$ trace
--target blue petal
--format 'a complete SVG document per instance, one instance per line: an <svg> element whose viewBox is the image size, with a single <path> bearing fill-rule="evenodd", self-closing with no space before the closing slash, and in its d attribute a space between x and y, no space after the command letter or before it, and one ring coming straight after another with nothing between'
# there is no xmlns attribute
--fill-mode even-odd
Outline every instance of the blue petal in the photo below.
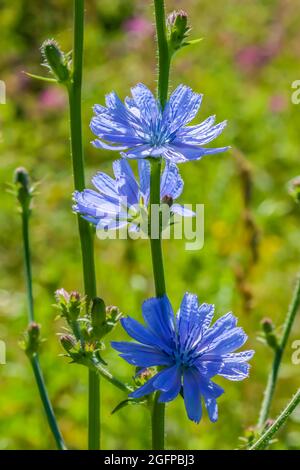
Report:
<svg viewBox="0 0 300 470"><path fill-rule="evenodd" d="M201 419L202 415L201 397L200 390L200 385L201 377L199 373L195 368L184 369L183 376L183 387L184 401L188 417L194 422L199 423Z"/></svg>
<svg viewBox="0 0 300 470"><path fill-rule="evenodd" d="M180 141L182 137L183 138L189 137L192 138L196 135L197 135L206 131L212 127L215 121L216 117L215 115L209 117L204 121L200 124L197 125L184 127L181 129L176 133L176 138L177 136Z"/></svg>
<svg viewBox="0 0 300 470"><path fill-rule="evenodd" d="M123 327L128 334L130 336L137 341L144 344L156 347L170 354L172 351L157 335L142 325L137 321L132 318L128 317L121 319L121 323Z"/></svg>
<svg viewBox="0 0 300 470"><path fill-rule="evenodd" d="M194 133L194 134L191 138L191 135L177 137L179 142L184 143L190 145L204 145L210 142L219 136L223 131L227 124L227 121L223 121L217 125L212 127L204 132L199 132L198 134ZM176 140L173 142L176 143Z"/></svg>
<svg viewBox="0 0 300 470"><path fill-rule="evenodd" d="M209 381L202 381L201 386L200 384L201 393L203 396L206 408L211 422L216 422L218 418L218 408L216 398L217 398L224 393L223 389L213 382Z"/></svg>
<svg viewBox="0 0 300 470"><path fill-rule="evenodd" d="M149 123L157 121L160 112L158 106L157 102L152 93L146 86L140 83L131 89L132 96L135 102L139 110L140 110L141 116L147 123Z"/></svg>
<svg viewBox="0 0 300 470"><path fill-rule="evenodd" d="M143 317L145 321L149 326L150 330L155 334L171 348L174 344L174 317L172 308L168 299L165 294L162 298L153 298L146 300L143 304L142 309Z"/></svg>
<svg viewBox="0 0 300 470"><path fill-rule="evenodd" d="M230 362L224 364L224 366L222 370L219 374L219 375L224 377L225 378L232 381L239 381L243 380L249 376L250 365L247 363L239 363L235 362L229 363Z"/></svg>
<svg viewBox="0 0 300 470"><path fill-rule="evenodd" d="M177 214L183 217L193 217L196 215L195 212L179 204L173 204L171 207L171 211L172 213Z"/></svg>
<svg viewBox="0 0 300 470"><path fill-rule="evenodd" d="M165 158L176 163L181 163L192 160L197 160L201 159L205 155L215 154L226 151L230 147L214 148L206 149L206 148L189 145L180 142L176 142L168 145L166 150L164 154Z"/></svg>
<svg viewBox="0 0 300 470"><path fill-rule="evenodd" d="M121 352L120 357L121 357L131 364L139 367L166 366L171 364L171 359L164 353L153 347L142 345L136 343L124 342L117 342L113 341L115 342L111 342L112 347L118 351Z"/></svg>
<svg viewBox="0 0 300 470"><path fill-rule="evenodd" d="M144 197L144 202L147 207L148 203L150 192L150 179L151 171L150 162L147 160L139 159L138 161L138 165L140 184L140 190Z"/></svg>
<svg viewBox="0 0 300 470"><path fill-rule="evenodd" d="M223 355L234 351L242 346L247 341L247 336L242 328L235 328L228 332L227 331L216 339L212 341L208 348L207 352Z"/></svg>
<svg viewBox="0 0 300 470"><path fill-rule="evenodd" d="M117 180L117 185L119 194L123 197L127 199L129 207L133 205L138 204L139 200L139 187L132 170L128 162L124 159L120 159L115 161L113 165L114 172Z"/></svg>
<svg viewBox="0 0 300 470"><path fill-rule="evenodd" d="M177 364L176 364L171 367L165 369L159 374L154 382L154 384L155 388L159 390L164 392L168 391L171 387L173 387L175 383L178 383L178 377L181 378L180 369ZM179 380L179 383L181 387L181 380Z"/></svg>
<svg viewBox="0 0 300 470"><path fill-rule="evenodd" d="M123 146L111 145L103 142L98 139L92 141L93 146L97 148L101 148L101 149L117 151L125 150L129 147L127 146Z"/></svg>
<svg viewBox="0 0 300 470"><path fill-rule="evenodd" d="M125 152L121 153L121 154L123 158L134 159L140 159L149 157L151 154L152 147L149 143L144 145L140 145L135 147L136 148L131 149L127 152Z"/></svg>
<svg viewBox="0 0 300 470"><path fill-rule="evenodd" d="M209 379L219 374L223 371L225 366L220 356L218 360L210 361L206 360L201 357L202 358L200 358L194 362L194 364L197 368L201 374L201 376L204 376Z"/></svg>
<svg viewBox="0 0 300 470"><path fill-rule="evenodd" d="M256 351L253 350L246 350L248 351L243 351L238 353L234 353L228 354L222 356L222 360L225 362L245 362L251 360Z"/></svg>
<svg viewBox="0 0 300 470"><path fill-rule="evenodd" d="M169 101L166 105L163 115L163 123L169 126L171 132L175 132L174 131L190 122L196 115L200 107L202 99L202 95L195 93L188 87L183 85L179 85L171 95Z"/></svg>
<svg viewBox="0 0 300 470"><path fill-rule="evenodd" d="M178 366L174 366L173 368L168 369L169 371L172 369L172 377L169 378L169 382L167 387L165 391L161 391L158 401L162 403L167 402L169 402L175 399L179 393L181 389L181 371L179 367ZM156 381L155 382L155 386L157 386Z"/></svg>
<svg viewBox="0 0 300 470"><path fill-rule="evenodd" d="M136 398L140 398L149 394L155 391L155 389L153 384L155 380L159 373L153 377L148 380L145 384L130 394L129 393L129 397Z"/></svg>
<svg viewBox="0 0 300 470"><path fill-rule="evenodd" d="M161 178L161 187L160 191L161 199L165 196L170 196L174 200L178 198L182 194L184 184L179 172L178 167L173 163L167 162Z"/></svg>
<svg viewBox="0 0 300 470"><path fill-rule="evenodd" d="M197 295L189 293L185 293L185 294L181 303L180 308L177 314L178 328L178 332L181 344L188 338L190 331L193 318L196 314L199 308Z"/></svg>
<svg viewBox="0 0 300 470"><path fill-rule="evenodd" d="M229 313L224 315L217 320L209 330L207 330L204 341L204 343L210 342L215 339L226 331L231 330L236 327L237 322L237 318L233 316L233 314L229 312Z"/></svg>
<svg viewBox="0 0 300 470"><path fill-rule="evenodd" d="M116 185L116 181L108 175L102 172L98 172L92 179L92 182L99 192L103 193L115 198L118 198L118 195Z"/></svg>

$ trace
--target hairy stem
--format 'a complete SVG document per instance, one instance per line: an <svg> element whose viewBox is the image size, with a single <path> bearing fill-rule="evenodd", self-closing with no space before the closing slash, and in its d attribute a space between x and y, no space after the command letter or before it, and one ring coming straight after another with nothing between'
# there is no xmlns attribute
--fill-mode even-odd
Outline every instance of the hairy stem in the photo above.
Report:
<svg viewBox="0 0 300 470"><path fill-rule="evenodd" d="M300 388L294 396L290 401L286 407L274 422L261 436L251 447L250 450L263 450L267 447L271 440L274 435L280 430L296 407L300 404Z"/></svg>
<svg viewBox="0 0 300 470"><path fill-rule="evenodd" d="M74 183L75 190L83 191L85 184L83 144L82 139L82 117L81 104L82 82L83 58L84 30L84 0L74 0L74 34L73 57L73 76L72 83L68 86L69 95L71 138L71 148ZM96 296L96 279L94 257L93 237L90 226L85 220L78 216L78 224L80 240L83 271L84 287L85 293L89 301ZM98 375L94 371L89 371L89 432L88 443L89 449L96 450L100 448L100 384Z"/></svg>
<svg viewBox="0 0 300 470"><path fill-rule="evenodd" d="M154 0L158 50L158 99L163 110L166 103L168 95L170 64L170 58L167 38L166 33L166 24L164 0ZM161 297L166 294L161 239L161 227L159 227L159 236L153 239L151 235L151 251L154 277L156 296ZM160 392L156 392L154 399L152 413L152 449L164 450L165 424L165 404L158 401ZM151 161L151 176L150 199L150 227L152 227L152 206L160 204L160 188L161 166L161 159Z"/></svg>
<svg viewBox="0 0 300 470"><path fill-rule="evenodd" d="M278 377L278 374L282 359L289 337L296 315L300 305L300 274L298 276L292 300L289 307L286 317L283 330L279 344L275 352L274 358L270 374L269 375L267 384L261 409L258 423L258 427L261 429L268 418L271 405L275 390Z"/></svg>

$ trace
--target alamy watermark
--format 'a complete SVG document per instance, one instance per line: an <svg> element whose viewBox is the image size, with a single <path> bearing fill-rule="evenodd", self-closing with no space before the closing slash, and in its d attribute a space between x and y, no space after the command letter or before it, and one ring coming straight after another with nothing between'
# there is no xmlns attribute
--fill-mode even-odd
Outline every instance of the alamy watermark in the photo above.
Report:
<svg viewBox="0 0 300 470"><path fill-rule="evenodd" d="M137 204L129 207L124 199L118 211L105 213L97 210L95 217L100 220L97 225L97 237L102 240L107 239L130 239L134 240L141 239L156 239L160 238L165 239L185 240L185 246L186 250L193 251L202 249L204 245L204 204L190 204L171 206L165 203L159 204L152 204L149 210L144 206ZM151 218L148 212L151 211Z"/></svg>
<svg viewBox="0 0 300 470"><path fill-rule="evenodd" d="M299 365L300 363L300 340L294 340L291 346L293 350L295 350L292 355L291 360L293 365Z"/></svg>

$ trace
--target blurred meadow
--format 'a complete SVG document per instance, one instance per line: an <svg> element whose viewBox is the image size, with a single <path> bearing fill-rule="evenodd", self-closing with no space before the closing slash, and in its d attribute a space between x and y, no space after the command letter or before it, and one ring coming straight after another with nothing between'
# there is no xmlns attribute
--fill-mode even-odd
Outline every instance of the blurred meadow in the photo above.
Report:
<svg viewBox="0 0 300 470"><path fill-rule="evenodd" d="M164 246L168 294L176 311L185 290L197 293L202 301L215 303L218 316L233 310L249 336L248 347L256 350L249 379L238 383L226 382L226 393L219 399L220 415L217 424L211 424L206 415L198 426L187 420L181 397L167 406L167 446L171 449L231 449L240 446L239 436L256 423L273 352L258 340L261 318L270 317L280 332L300 263L300 214L287 189L289 180L300 173L300 106L291 104L292 82L300 78L300 9L294 0L214 0L167 0L167 11L182 7L188 12L192 29L192 38L203 37L202 43L181 51L176 57L171 76L171 88L182 82L205 95L197 122L215 113L219 122L227 118L230 124L217 142L218 146L230 144L233 148L227 153L205 158L201 161L179 166L186 184L181 202L205 204L205 243L202 251L185 251L184 241L165 241ZM82 276L76 219L71 209L72 179L70 166L68 105L65 89L27 78L23 71L39 74L48 73L41 65L40 46L45 39L55 37L66 52L72 48L72 4L71 0L17 1L0 0L1 14L1 39L0 76L7 88L6 105L0 104L0 181L1 189L0 236L0 339L7 343L7 365L0 365L0 449L54 449L55 445L47 426L29 364L18 343L27 321L21 238L21 223L15 200L6 190L16 166L25 166L39 184L31 222L31 236L36 316L45 339L41 361L49 390L63 434L70 448L87 448L87 372L82 366L67 364L56 337L63 324L55 319L54 291L62 286L68 290L82 290ZM154 90L156 85L156 60L152 2L132 0L87 0L86 5L86 30L83 99L84 138L87 182L97 170L111 172L111 163L119 155L93 148L90 143L93 137L89 128L93 103L104 103L104 95L113 89L123 99L134 84L141 81ZM141 318L141 301L153 295L152 269L147 241L101 241L96 239L95 244L99 295L103 296L107 304L117 304L123 312ZM104 384L102 393L103 449L149 449L150 437L149 414L143 407L126 408L111 416L110 412L125 396L109 384ZM292 342L300 337L300 318L295 323L285 355L271 414L274 418L299 386L300 366L291 364ZM298 408L278 437L273 449L300 449L300 412ZM107 341L107 350L103 355L118 376L127 381L133 373L133 368L117 357ZM108 339L126 338L119 326Z"/></svg>

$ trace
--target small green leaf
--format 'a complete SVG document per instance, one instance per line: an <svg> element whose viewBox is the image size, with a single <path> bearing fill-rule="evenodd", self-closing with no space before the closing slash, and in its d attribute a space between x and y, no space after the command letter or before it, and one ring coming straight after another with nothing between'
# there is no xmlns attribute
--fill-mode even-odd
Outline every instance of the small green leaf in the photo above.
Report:
<svg viewBox="0 0 300 470"><path fill-rule="evenodd" d="M145 401L137 400L129 398L125 400L124 400L117 405L113 410L111 413L112 414L113 414L119 411L123 408L127 406L135 405L139 405L147 403Z"/></svg>
<svg viewBox="0 0 300 470"><path fill-rule="evenodd" d="M199 43L205 38L200 38L196 39L187 41L182 44L182 47L187 46L194 45Z"/></svg>
<svg viewBox="0 0 300 470"><path fill-rule="evenodd" d="M31 78L47 82L52 83L57 83L57 80L53 78L50 78L37 75L26 72L24 72L25 75Z"/></svg>

